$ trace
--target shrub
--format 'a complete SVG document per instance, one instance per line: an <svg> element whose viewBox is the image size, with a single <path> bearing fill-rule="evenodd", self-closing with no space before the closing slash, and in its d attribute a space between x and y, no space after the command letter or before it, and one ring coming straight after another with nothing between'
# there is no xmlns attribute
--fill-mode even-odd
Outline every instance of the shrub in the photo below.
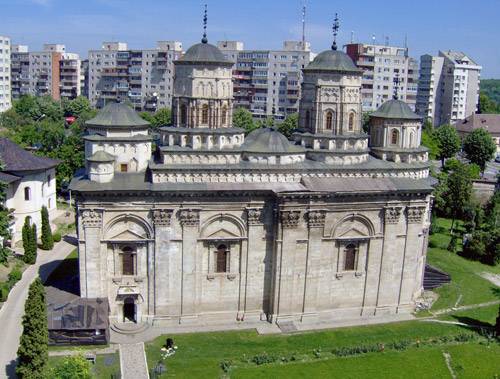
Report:
<svg viewBox="0 0 500 379"><path fill-rule="evenodd" d="M8 283L0 283L0 302L4 302L7 300L10 290L10 285L9 287Z"/></svg>
<svg viewBox="0 0 500 379"><path fill-rule="evenodd" d="M9 273L8 278L8 282L11 287L20 280L21 280L22 276L22 274L21 270L17 267L16 267Z"/></svg>
<svg viewBox="0 0 500 379"><path fill-rule="evenodd" d="M91 365L89 361L85 359L84 355L79 354L77 355L69 356L64 358L55 368L52 373L51 377L55 379L92 379L91 370Z"/></svg>
<svg viewBox="0 0 500 379"><path fill-rule="evenodd" d="M61 241L62 237L61 233L59 232L55 232L53 235L53 241L56 242L56 243Z"/></svg>
<svg viewBox="0 0 500 379"><path fill-rule="evenodd" d="M256 355L252 358L252 362L258 365L266 364L275 362L277 359L276 357L268 355L267 353L263 353L263 354Z"/></svg>
<svg viewBox="0 0 500 379"><path fill-rule="evenodd" d="M430 240L428 246L431 248L437 248L438 246L438 245L434 240Z"/></svg>
<svg viewBox="0 0 500 379"><path fill-rule="evenodd" d="M231 361L225 360L224 360L220 362L220 366L222 370L226 373L228 373L230 371L231 367Z"/></svg>
<svg viewBox="0 0 500 379"><path fill-rule="evenodd" d="M42 228L41 240L42 244L41 246L43 250L50 250L53 248L54 242L50 225L49 216L47 207L43 206L41 210Z"/></svg>

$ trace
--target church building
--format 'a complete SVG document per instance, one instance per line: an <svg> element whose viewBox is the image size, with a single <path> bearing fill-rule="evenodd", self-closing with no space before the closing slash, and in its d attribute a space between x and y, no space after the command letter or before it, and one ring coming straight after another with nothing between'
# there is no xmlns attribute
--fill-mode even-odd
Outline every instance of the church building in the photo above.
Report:
<svg viewBox="0 0 500 379"><path fill-rule="evenodd" d="M421 295L428 234L431 192L427 149L420 146L422 121L405 103L396 98L383 104L371 117L369 135L362 130L361 91L362 71L335 45L320 54L304 69L298 131L289 140L275 128L260 128L248 134L232 125L233 102L232 63L204 36L201 42L189 48L184 56L175 62L172 124L160 128L158 137L152 135L148 123L126 104L110 103L88 122L85 140L86 171L72 180L71 189L76 201L81 297L109 299L111 323L133 322L164 326L177 324L278 323L318 323L350 320L354 322L389 315L406 314L414 310L416 300Z"/></svg>

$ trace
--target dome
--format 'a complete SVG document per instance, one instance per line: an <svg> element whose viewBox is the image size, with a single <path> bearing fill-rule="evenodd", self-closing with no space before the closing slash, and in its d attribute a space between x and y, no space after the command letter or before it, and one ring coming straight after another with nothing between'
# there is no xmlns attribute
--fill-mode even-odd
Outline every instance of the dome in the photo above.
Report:
<svg viewBox="0 0 500 379"><path fill-rule="evenodd" d="M94 162L113 162L115 159L116 158L112 155L104 151L97 151L91 156L87 158L87 161Z"/></svg>
<svg viewBox="0 0 500 379"><path fill-rule="evenodd" d="M253 131L245 138L245 142L241 147L243 151L253 153L281 154L300 153L304 153L304 149L291 143L286 137L274 128L263 127Z"/></svg>
<svg viewBox="0 0 500 379"><path fill-rule="evenodd" d="M395 119L421 120L421 117L412 111L408 104L400 100L392 99L384 103L374 112L369 117L373 117Z"/></svg>
<svg viewBox="0 0 500 379"><path fill-rule="evenodd" d="M326 50L317 55L314 59L304 70L321 70L336 71L350 73L362 73L361 69L357 68L351 58L345 53L340 51L334 50Z"/></svg>
<svg viewBox="0 0 500 379"><path fill-rule="evenodd" d="M86 126L113 127L127 127L131 128L138 127L148 127L149 123L140 117L136 111L129 106L123 103L109 103L99 111L95 117L87 121Z"/></svg>
<svg viewBox="0 0 500 379"><path fill-rule="evenodd" d="M201 42L190 47L186 52L176 63L212 63L232 65L233 63L227 60L219 49L215 46L211 44L207 43Z"/></svg>

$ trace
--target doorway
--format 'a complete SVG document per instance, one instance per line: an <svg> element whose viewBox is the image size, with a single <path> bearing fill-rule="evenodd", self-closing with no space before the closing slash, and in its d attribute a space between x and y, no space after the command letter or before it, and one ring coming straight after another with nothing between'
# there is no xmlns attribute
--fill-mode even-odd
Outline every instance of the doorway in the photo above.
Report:
<svg viewBox="0 0 500 379"><path fill-rule="evenodd" d="M123 311L123 322L131 322L136 323L136 306L133 298L129 297L124 300Z"/></svg>

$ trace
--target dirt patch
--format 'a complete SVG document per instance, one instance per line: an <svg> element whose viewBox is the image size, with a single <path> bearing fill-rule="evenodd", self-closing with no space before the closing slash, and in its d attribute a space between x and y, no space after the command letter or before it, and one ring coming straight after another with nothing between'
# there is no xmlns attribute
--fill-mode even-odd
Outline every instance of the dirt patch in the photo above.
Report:
<svg viewBox="0 0 500 379"><path fill-rule="evenodd" d="M495 274L487 272L484 272L480 274L480 276L494 284L499 287L500 287L500 274Z"/></svg>

